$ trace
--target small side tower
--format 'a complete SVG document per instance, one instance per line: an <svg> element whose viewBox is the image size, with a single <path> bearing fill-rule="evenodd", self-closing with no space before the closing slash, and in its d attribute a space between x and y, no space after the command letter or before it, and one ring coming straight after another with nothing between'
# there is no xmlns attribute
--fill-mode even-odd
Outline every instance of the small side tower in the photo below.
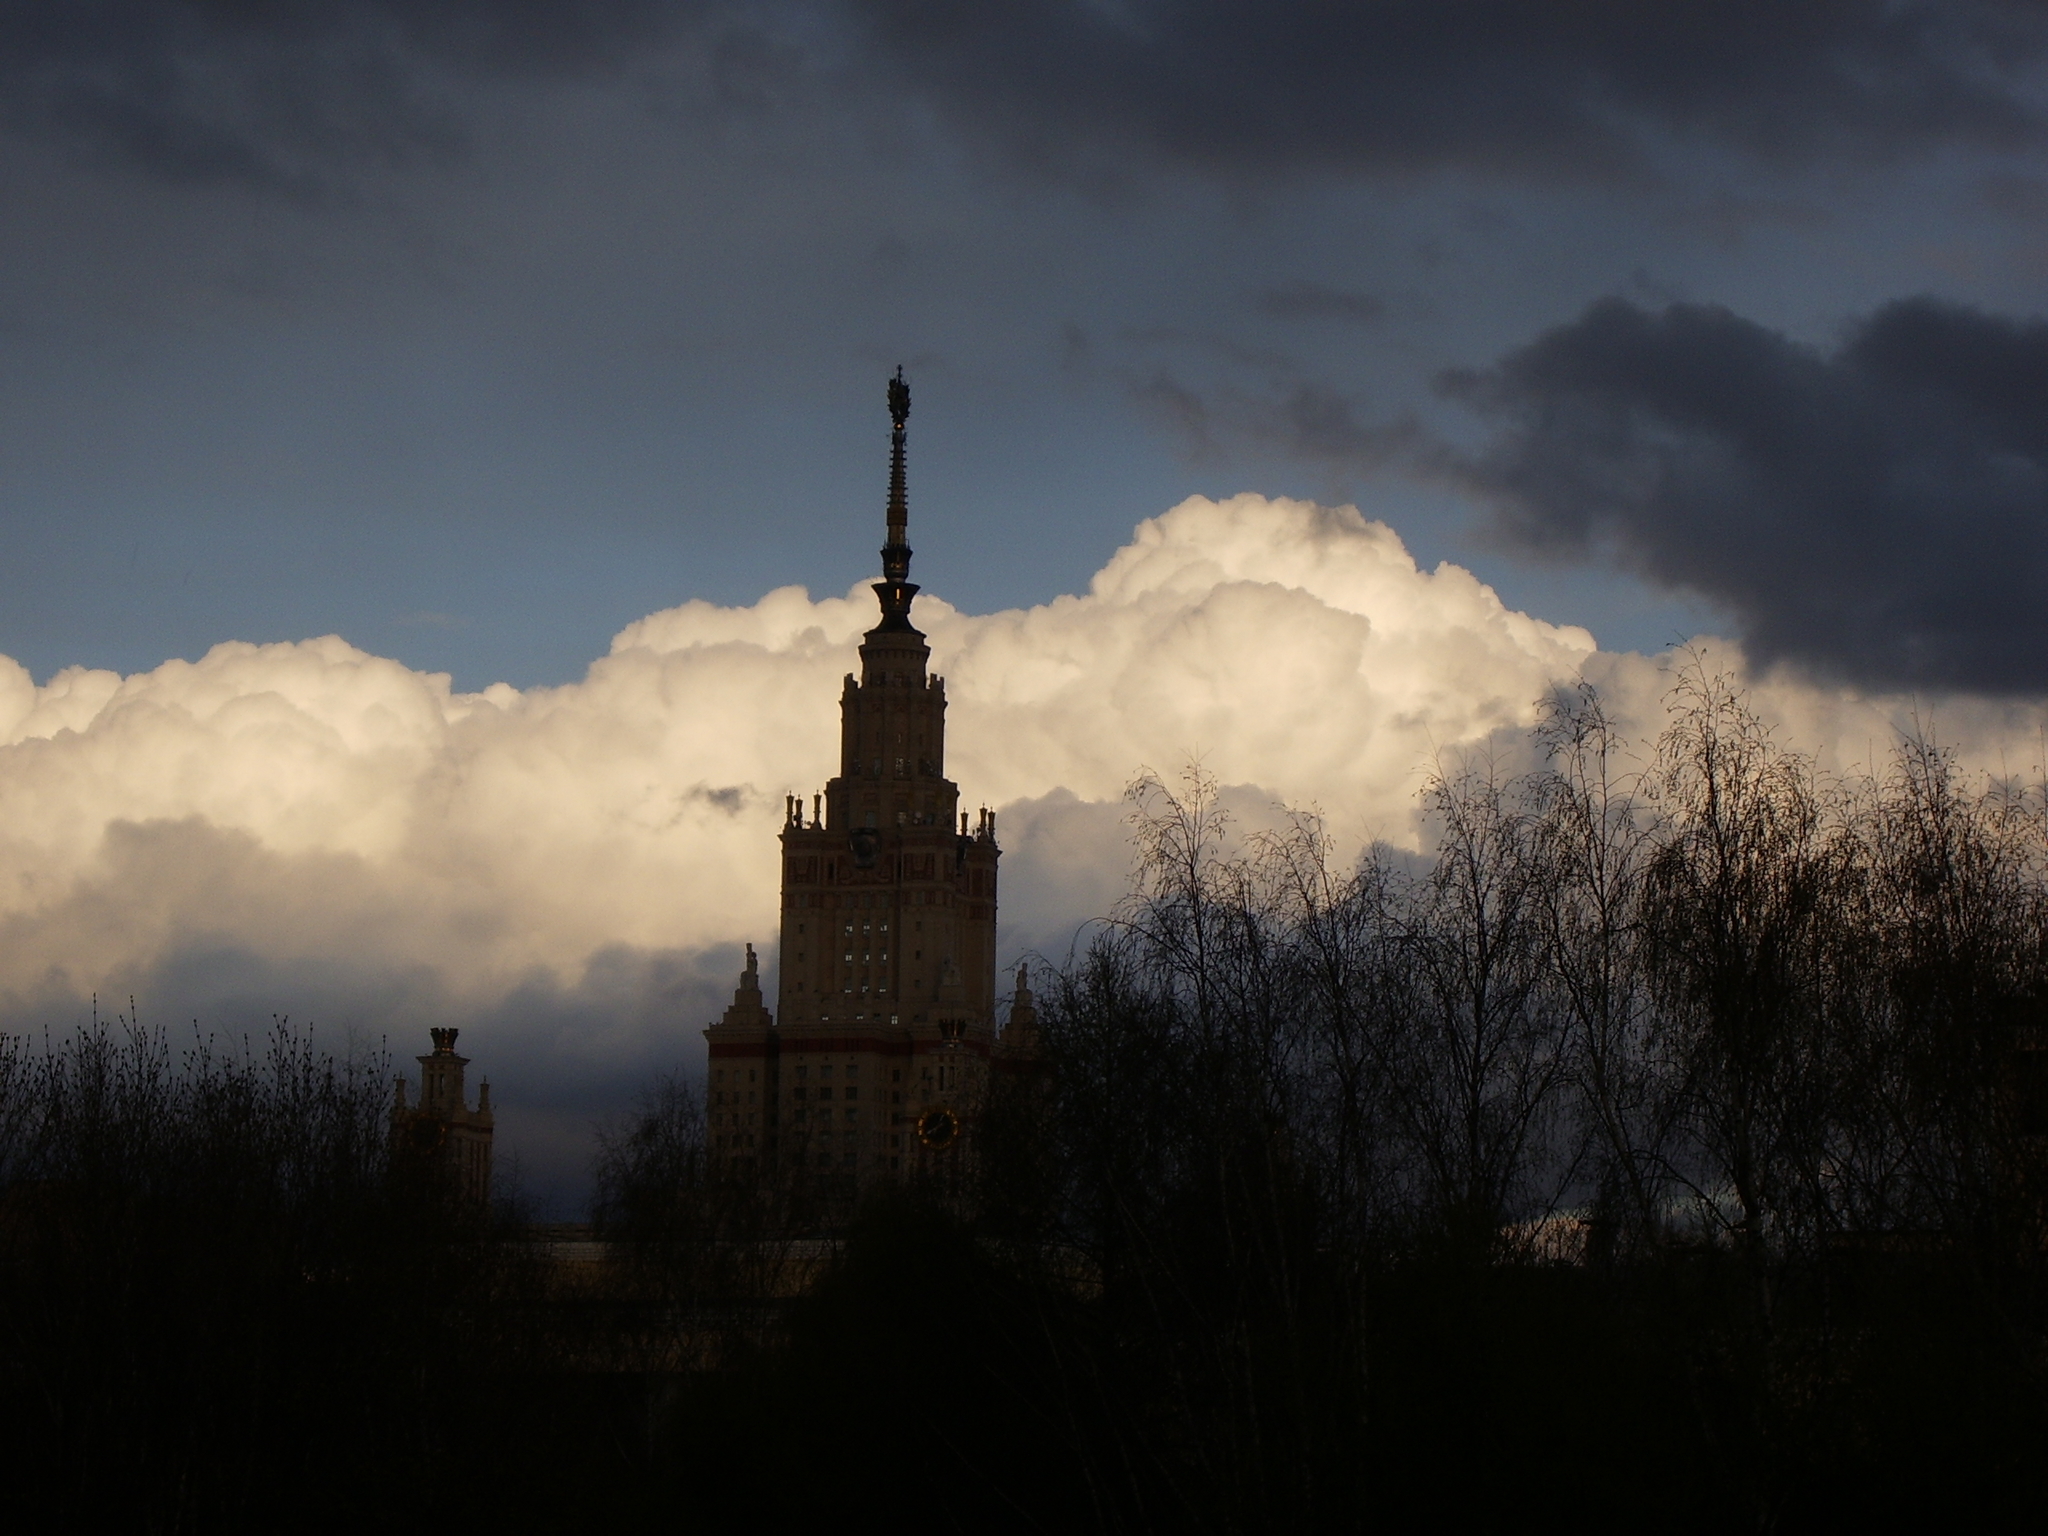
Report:
<svg viewBox="0 0 2048 1536"><path fill-rule="evenodd" d="M999 1053L1007 1064L1014 1066L1037 1066L1041 1054L1035 1001L1029 985L1028 965L1020 964L1016 974L1014 995L1007 1023L998 1042Z"/></svg>
<svg viewBox="0 0 2048 1536"><path fill-rule="evenodd" d="M773 1125L775 1067L778 1059L773 1017L765 1006L754 946L745 945L746 962L731 1004L719 1022L706 1029L713 1080L708 1096L709 1142L712 1157L723 1165L753 1170L759 1167L771 1140L767 1127Z"/></svg>
<svg viewBox="0 0 2048 1536"><path fill-rule="evenodd" d="M481 1082L476 1107L468 1107L465 1095L465 1069L470 1060L455 1053L456 1028L431 1028L432 1052L417 1058L421 1069L419 1103L408 1106L406 1078L397 1078L391 1118L391 1144L393 1164L426 1171L446 1180L459 1202L480 1212L489 1207L494 1123L488 1080Z"/></svg>

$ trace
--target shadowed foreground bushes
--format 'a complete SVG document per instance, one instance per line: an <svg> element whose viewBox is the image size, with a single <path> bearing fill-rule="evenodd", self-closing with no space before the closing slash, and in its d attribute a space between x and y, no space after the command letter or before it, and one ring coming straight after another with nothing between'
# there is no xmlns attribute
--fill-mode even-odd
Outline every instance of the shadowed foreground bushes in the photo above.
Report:
<svg viewBox="0 0 2048 1536"><path fill-rule="evenodd" d="M389 1063L381 1054L334 1059L282 1023L261 1045L204 1042L179 1053L164 1033L117 1021L54 1043L0 1038L0 1444L5 1444L11 1505L60 1525L106 1524L151 1531L275 1529L282 1519L318 1527L458 1508L448 1460L489 1429L490 1413L476 1411L492 1370L519 1363L515 1302L525 1276L431 1185L394 1179L386 1157Z"/></svg>
<svg viewBox="0 0 2048 1536"><path fill-rule="evenodd" d="M1419 856L1381 848L1342 868L1312 814L1237 837L1203 777L1133 787L1136 875L1130 900L1040 987L1043 1071L1000 1077L979 1128L972 1192L881 1191L843 1233L822 1229L832 1191L732 1185L707 1161L697 1091L667 1081L607 1138L597 1173L609 1263L563 1266L471 1226L382 1166L383 1064L328 1062L285 1033L266 1056L170 1060L159 1039L106 1032L5 1062L8 1443L71 1504L159 1530L265 1526L285 1503L339 1523L806 1531L876 1522L961 1531L1861 1530L1878 1523L2002 1530L2038 1521L2048 1409L2043 1251L2048 1178L2048 812L2039 785L1966 783L1942 751L1909 741L1875 779L1834 778L1778 743L1723 680L1683 675L1662 739L1619 742L1590 691L1554 700L1523 762L1448 764L1427 791L1434 846Z"/></svg>
<svg viewBox="0 0 2048 1536"><path fill-rule="evenodd" d="M1126 904L1040 991L1046 1071L1001 1081L981 1128L978 1199L960 1206L903 1192L856 1224L822 1286L692 1391L734 1393L714 1414L694 1395L659 1456L719 1519L808 1524L877 1475L899 1479L935 1528L1244 1531L1415 1529L1846 1530L1905 1519L2002 1529L2036 1519L2048 1405L2042 1261L2048 1179L2048 809L2039 784L1967 783L1941 749L1909 740L1877 778L1832 777L1778 741L1725 679L1682 673L1662 739L1639 747L1617 739L1590 689L1552 700L1520 768L1482 759L1444 766L1426 791L1434 845L1423 857L1382 848L1340 869L1313 814L1235 837L1203 775L1133 786L1136 880ZM612 1147L602 1177L614 1226L685 1314L792 1278L733 1272L733 1255L788 1255L763 1237L806 1227L802 1192L722 1188L703 1161L697 1106L672 1085Z"/></svg>

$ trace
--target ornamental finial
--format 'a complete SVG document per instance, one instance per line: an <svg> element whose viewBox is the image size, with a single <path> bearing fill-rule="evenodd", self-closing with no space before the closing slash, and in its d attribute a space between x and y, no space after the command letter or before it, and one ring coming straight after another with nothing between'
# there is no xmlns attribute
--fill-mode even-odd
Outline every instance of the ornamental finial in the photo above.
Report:
<svg viewBox="0 0 2048 1536"><path fill-rule="evenodd" d="M888 398L890 414L896 431L903 431L910 409L910 391L900 364L888 386Z"/></svg>
<svg viewBox="0 0 2048 1536"><path fill-rule="evenodd" d="M888 385L888 403L893 426L889 490L886 517L886 544L881 552L884 580L875 587L882 606L882 630L910 630L909 609L917 588L907 580L912 552L907 543L906 424L910 408L910 390L900 365Z"/></svg>

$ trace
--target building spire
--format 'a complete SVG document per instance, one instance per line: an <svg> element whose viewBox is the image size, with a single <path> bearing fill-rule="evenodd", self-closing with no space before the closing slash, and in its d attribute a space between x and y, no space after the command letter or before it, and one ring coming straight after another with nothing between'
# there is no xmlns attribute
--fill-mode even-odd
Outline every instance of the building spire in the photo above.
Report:
<svg viewBox="0 0 2048 1536"><path fill-rule="evenodd" d="M900 365L888 385L888 404L893 426L889 493L886 517L887 541L881 552L884 580L874 586L882 607L882 630L910 630L909 610L918 587L907 580L912 552L907 543L906 424L910 409L910 390Z"/></svg>

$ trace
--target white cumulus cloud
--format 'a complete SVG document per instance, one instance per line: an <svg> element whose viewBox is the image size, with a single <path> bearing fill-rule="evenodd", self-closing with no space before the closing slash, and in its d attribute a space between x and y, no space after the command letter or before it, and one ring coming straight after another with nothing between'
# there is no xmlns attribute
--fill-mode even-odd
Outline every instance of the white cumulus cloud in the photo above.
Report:
<svg viewBox="0 0 2048 1536"><path fill-rule="evenodd" d="M837 760L837 688L876 609L865 584L821 601L788 587L738 609L691 601L633 623L576 684L471 694L330 637L274 646L234 643L130 677L72 668L41 685L0 657L0 1027L67 1026L92 994L239 1032L278 1012L390 1039L408 1055L429 1022L458 1023L544 1186L573 1182L585 1121L655 1068L690 1061L736 967L739 941L773 939L781 796L820 786ZM927 595L916 609L951 698L949 770L969 799L1004 811L1006 949L1052 945L1115 899L1125 869L1117 799L1141 765L1171 772L1193 753L1249 796L1319 804L1350 838L1411 835L1419 776L1436 754L1521 729L1553 683L1592 675L1646 734L1654 731L1663 675L1648 659L1599 653L1589 633L1516 614L1463 568L1419 569L1393 531L1354 510L1251 496L1191 500L1141 525L1081 595L993 615L968 616ZM1767 684L1767 705L1838 755L1885 748L1899 704ZM2023 711L1957 705L1946 723L1990 753L2023 749L2037 727Z"/></svg>

